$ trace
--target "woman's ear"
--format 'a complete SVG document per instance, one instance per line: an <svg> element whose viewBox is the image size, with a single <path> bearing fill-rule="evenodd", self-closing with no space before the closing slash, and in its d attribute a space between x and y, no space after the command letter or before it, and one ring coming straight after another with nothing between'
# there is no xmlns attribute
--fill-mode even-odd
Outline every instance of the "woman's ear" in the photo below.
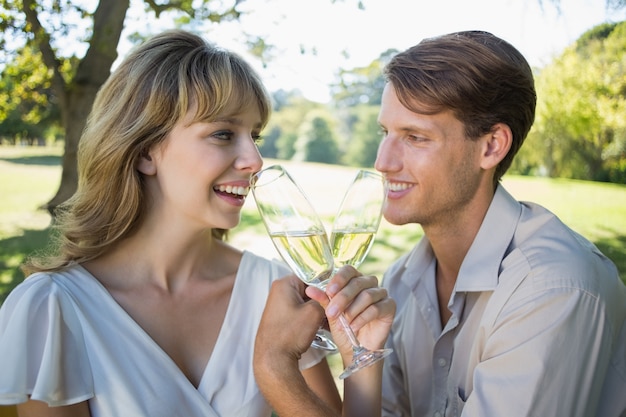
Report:
<svg viewBox="0 0 626 417"><path fill-rule="evenodd" d="M154 175L156 172L156 165L154 162L154 158L152 157L150 152L143 152L140 156L137 162L136 166L138 171L146 175Z"/></svg>
<svg viewBox="0 0 626 417"><path fill-rule="evenodd" d="M485 135L484 147L482 155L481 167L484 169L490 169L496 167L504 158L510 150L512 143L512 132L509 126L503 123L497 123L493 128L491 132Z"/></svg>

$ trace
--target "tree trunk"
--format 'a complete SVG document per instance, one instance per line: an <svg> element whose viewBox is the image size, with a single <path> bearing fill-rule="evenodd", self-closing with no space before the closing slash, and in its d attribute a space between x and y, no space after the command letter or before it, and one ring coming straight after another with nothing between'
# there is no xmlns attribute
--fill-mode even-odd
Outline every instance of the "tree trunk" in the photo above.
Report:
<svg viewBox="0 0 626 417"><path fill-rule="evenodd" d="M86 123L87 118L99 89L109 76L111 67L117 56L117 48L123 27L130 0L100 0L93 17L94 21L93 32L88 51L78 66L76 74L70 84L58 87L56 92L61 98L61 112L66 135L64 154L62 160L62 172L60 186L53 198L44 206L53 217L56 208L73 195L76 190L78 181L77 162L76 158L79 140ZM46 61L46 65L58 71L55 65Z"/></svg>
<svg viewBox="0 0 626 417"><path fill-rule="evenodd" d="M54 197L48 202L44 206L54 218L54 212L57 206L61 204L72 196L76 190L78 182L77 159L77 152L79 140L86 123L87 118L90 111L99 87L92 85L84 85L82 86L76 86L75 91L68 93L66 107L63 111L64 115L65 138L64 151L62 158L62 171L60 185Z"/></svg>

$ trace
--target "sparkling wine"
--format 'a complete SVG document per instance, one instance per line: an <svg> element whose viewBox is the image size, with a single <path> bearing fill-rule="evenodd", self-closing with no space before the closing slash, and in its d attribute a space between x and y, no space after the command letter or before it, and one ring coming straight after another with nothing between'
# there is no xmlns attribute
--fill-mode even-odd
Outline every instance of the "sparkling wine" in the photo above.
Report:
<svg viewBox="0 0 626 417"><path fill-rule="evenodd" d="M285 261L299 278L308 284L323 287L326 282L330 277L333 268L332 255L327 240L326 234L322 231L317 231L291 232L270 233L271 239Z"/></svg>
<svg viewBox="0 0 626 417"><path fill-rule="evenodd" d="M335 230L331 236L331 242L332 252L335 262L335 266L338 268L345 265L350 265L357 267L362 263L370 249L374 241L375 230L350 230L346 231L340 230Z"/></svg>

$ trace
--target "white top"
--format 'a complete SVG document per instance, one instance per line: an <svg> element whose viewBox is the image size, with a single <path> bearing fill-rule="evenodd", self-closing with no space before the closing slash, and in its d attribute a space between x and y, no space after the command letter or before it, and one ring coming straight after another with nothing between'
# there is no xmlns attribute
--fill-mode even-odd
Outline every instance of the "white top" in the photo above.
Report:
<svg viewBox="0 0 626 417"><path fill-rule="evenodd" d="M46 402L51 406L66 405L88 400L92 417L228 417L271 416L271 410L259 390L254 379L252 366L254 339L272 280L290 273L283 264L265 259L244 251L226 315L216 344L197 390L170 358L116 302L99 282L82 267L77 265L59 273L40 273L32 275L11 292L0 310L0 404L14 404L26 401L29 397ZM326 353L312 348L299 363L303 369L318 363Z"/></svg>
<svg viewBox="0 0 626 417"><path fill-rule="evenodd" d="M553 417L623 417L626 408L626 287L621 283L615 266L590 243L564 225L551 213L537 205L517 202L499 185L485 219L461 267L448 306L452 314L445 328L441 328L435 281L435 260L428 239L424 237L415 248L393 265L383 278L383 284L397 303L398 307L388 344L394 351L384 362L383 404L385 416L484 417L548 416Z"/></svg>

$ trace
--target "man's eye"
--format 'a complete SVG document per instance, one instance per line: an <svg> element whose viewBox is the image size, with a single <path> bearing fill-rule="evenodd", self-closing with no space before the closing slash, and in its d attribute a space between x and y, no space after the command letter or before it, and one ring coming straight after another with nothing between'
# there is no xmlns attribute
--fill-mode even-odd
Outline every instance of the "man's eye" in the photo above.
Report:
<svg viewBox="0 0 626 417"><path fill-rule="evenodd" d="M413 142L423 142L427 141L427 139L423 137L419 136L415 136L412 135L408 136L408 139Z"/></svg>

